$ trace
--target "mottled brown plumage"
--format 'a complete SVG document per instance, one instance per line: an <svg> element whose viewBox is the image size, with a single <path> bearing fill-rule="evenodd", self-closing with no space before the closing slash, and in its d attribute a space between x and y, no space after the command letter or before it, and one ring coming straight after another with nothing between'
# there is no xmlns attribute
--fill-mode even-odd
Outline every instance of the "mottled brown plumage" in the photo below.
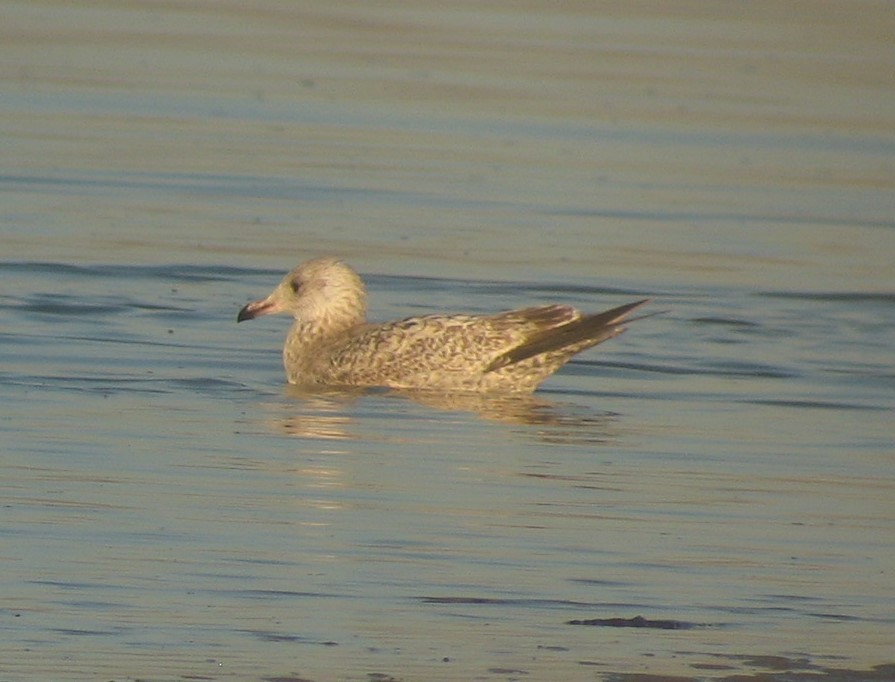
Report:
<svg viewBox="0 0 895 682"><path fill-rule="evenodd" d="M360 278L348 265L334 258L319 258L305 262L290 272L267 298L249 303L239 311L237 322L272 313L289 312L295 319L284 344L283 357L289 383L307 385L379 386L446 391L529 393L575 354L623 332L626 315L647 302L643 300L593 315L584 315L568 305L551 305L514 310L491 315L434 314L379 324L366 323L366 290Z"/></svg>

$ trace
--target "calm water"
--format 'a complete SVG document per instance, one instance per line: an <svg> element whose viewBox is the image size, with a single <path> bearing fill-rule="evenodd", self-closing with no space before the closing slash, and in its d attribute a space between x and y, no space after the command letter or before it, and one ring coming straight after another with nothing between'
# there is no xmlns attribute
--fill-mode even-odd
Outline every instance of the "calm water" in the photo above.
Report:
<svg viewBox="0 0 895 682"><path fill-rule="evenodd" d="M1 23L0 238L0 500L0 680L663 680L895 680L895 368L895 96L891 91L893 18L885 2L844 14L838 2L738 8L696 2L671 12L660 3L553 6L497 2L447 6L417 3L258 3L239 5L8 2ZM595 311L648 295L663 313L575 360L530 400L431 399L385 392L309 394L284 386L279 350L288 321L272 318L235 326L236 311L304 257L341 254L366 275L378 319L440 310L488 311L557 300Z"/></svg>

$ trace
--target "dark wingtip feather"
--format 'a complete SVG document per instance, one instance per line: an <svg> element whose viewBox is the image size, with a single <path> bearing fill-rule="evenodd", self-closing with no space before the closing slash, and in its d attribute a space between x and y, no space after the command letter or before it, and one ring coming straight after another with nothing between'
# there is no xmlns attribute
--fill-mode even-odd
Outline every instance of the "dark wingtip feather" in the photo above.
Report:
<svg viewBox="0 0 895 682"><path fill-rule="evenodd" d="M642 300L616 307L601 313L584 316L567 324L534 335L518 346L502 354L491 361L485 369L487 373L547 352L558 350L585 341L592 340L591 346L613 337L624 331L622 324L652 316L652 314L634 318L626 318L630 313L648 303L651 299Z"/></svg>

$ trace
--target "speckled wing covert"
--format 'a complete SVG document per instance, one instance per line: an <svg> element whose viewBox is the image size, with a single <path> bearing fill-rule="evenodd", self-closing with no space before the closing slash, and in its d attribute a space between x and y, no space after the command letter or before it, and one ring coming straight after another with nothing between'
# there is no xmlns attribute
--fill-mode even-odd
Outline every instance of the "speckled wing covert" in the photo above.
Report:
<svg viewBox="0 0 895 682"><path fill-rule="evenodd" d="M326 363L330 383L381 385L404 388L430 388L434 390L457 390L529 392L578 352L621 333L623 329L618 323L628 313L646 302L642 301L592 316L584 316L569 306L553 305L515 310L488 316L454 315L431 315L364 327L333 347Z"/></svg>

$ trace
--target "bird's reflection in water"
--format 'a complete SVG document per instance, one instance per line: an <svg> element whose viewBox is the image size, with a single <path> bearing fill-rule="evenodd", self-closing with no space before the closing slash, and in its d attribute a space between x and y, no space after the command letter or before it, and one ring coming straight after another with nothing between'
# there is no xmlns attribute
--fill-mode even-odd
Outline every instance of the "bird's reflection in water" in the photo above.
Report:
<svg viewBox="0 0 895 682"><path fill-rule="evenodd" d="M346 408L368 392L364 389L351 387L343 389L329 388L307 388L289 384L285 387L287 395L290 399L288 415L274 420L274 427L289 435L322 440L356 440L360 437L352 432L352 427L357 425L357 420ZM293 405L301 408L293 410Z"/></svg>
<svg viewBox="0 0 895 682"><path fill-rule="evenodd" d="M532 395L493 395L461 392L453 393L406 390L347 388L311 388L287 385L286 393L295 409L277 421L277 428L290 435L323 440L356 440L362 438L356 431L360 420L356 406L360 398L371 395L401 401L409 401L438 411L472 414L487 421L535 428L525 430L532 436L546 443L603 443L614 441L620 434L617 415L610 412L596 412L587 407L566 402L559 402Z"/></svg>

